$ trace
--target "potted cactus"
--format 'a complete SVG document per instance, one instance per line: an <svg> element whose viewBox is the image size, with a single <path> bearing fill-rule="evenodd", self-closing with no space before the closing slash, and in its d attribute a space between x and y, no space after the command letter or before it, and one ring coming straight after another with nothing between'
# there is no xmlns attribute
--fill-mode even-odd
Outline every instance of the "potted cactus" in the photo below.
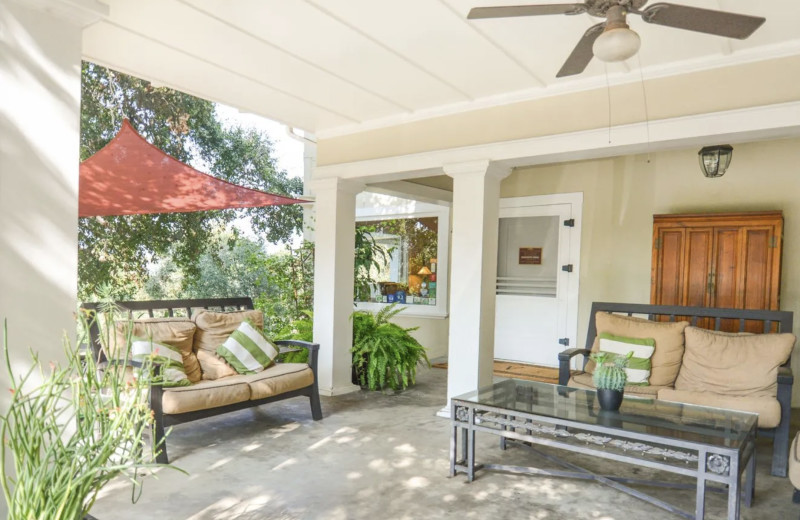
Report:
<svg viewBox="0 0 800 520"><path fill-rule="evenodd" d="M603 352L599 352L591 355L591 358L596 362L596 366L593 376L593 381L597 390L598 401L601 409L609 411L617 411L621 405L623 397L624 389L627 379L625 369L633 353L631 352L624 356L620 355L615 355Z"/></svg>

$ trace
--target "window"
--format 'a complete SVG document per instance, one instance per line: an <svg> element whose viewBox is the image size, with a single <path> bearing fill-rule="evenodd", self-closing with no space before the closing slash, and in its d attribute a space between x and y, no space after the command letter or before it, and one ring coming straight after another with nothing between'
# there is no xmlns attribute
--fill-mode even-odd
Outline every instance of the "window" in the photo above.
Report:
<svg viewBox="0 0 800 520"><path fill-rule="evenodd" d="M446 289L447 242L449 235L449 208L415 202L412 209L407 206L395 207L387 210L387 206L361 208L358 213L356 227L359 232L356 239L357 261L373 260L359 270L356 280L356 301L358 308L379 308L385 304L395 303L408 307L402 315L445 315L447 294ZM382 214L377 217L378 208Z"/></svg>

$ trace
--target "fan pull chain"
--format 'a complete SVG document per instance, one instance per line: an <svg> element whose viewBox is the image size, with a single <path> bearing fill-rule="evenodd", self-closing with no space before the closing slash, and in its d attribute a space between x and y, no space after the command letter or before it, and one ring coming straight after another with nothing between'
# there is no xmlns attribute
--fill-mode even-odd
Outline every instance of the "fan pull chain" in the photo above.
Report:
<svg viewBox="0 0 800 520"><path fill-rule="evenodd" d="M646 145L647 155L647 163L650 164L651 144L650 132L649 119L649 114L646 90L644 82L643 73L640 54L637 52L637 58L639 66L640 80L642 91L643 96L645 113L646 133L646 137L647 141Z"/></svg>
<svg viewBox="0 0 800 520"><path fill-rule="evenodd" d="M611 135L611 123L612 125L611 117L612 111L611 100L610 85L608 73L608 65L604 62L605 77L606 81L607 91L608 120L608 144L611 144L612 140Z"/></svg>

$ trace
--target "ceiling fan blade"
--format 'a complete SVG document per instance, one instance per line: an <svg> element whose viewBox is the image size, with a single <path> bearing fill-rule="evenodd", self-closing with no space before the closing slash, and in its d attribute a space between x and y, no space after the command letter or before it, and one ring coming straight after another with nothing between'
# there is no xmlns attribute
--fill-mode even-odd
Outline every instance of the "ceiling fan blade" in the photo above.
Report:
<svg viewBox="0 0 800 520"><path fill-rule="evenodd" d="M582 73L588 65L593 57L593 44L598 37L603 31L605 23L603 22L590 27L584 34L562 67L555 77L561 77L574 75Z"/></svg>
<svg viewBox="0 0 800 520"><path fill-rule="evenodd" d="M573 14L580 14L586 12L586 4L551 4L549 5L506 6L488 7L480 7L471 9L466 19L477 19L526 16L551 15L564 14L570 15Z"/></svg>
<svg viewBox="0 0 800 520"><path fill-rule="evenodd" d="M765 18L714 10L705 9L667 3L656 3L639 13L645 22L709 34L732 38L743 39L747 38L764 23Z"/></svg>

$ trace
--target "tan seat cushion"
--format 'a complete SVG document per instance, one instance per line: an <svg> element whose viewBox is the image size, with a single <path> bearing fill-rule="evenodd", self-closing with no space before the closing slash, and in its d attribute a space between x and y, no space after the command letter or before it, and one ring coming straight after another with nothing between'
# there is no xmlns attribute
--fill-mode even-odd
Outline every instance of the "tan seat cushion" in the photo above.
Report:
<svg viewBox="0 0 800 520"><path fill-rule="evenodd" d="M649 383L653 386L673 386L681 365L684 349L684 329L690 324L686 321L674 322L656 322L641 318L624 316L598 311L595 315L596 326L598 335L603 332L618 336L643 339L650 338L655 339L655 350L651 358L652 365ZM591 359L586 366L586 372L593 373L595 364ZM599 339L596 336L591 352L599 352Z"/></svg>
<svg viewBox="0 0 800 520"><path fill-rule="evenodd" d="M201 380L201 367L192 349L196 327L194 323L188 318L152 318L131 321L119 320L115 322L115 332L114 345L108 347L109 358L121 357L124 353L127 338L135 336L176 347L180 349L185 372L190 381L194 383ZM133 327L129 334L128 327Z"/></svg>
<svg viewBox="0 0 800 520"><path fill-rule="evenodd" d="M800 453L798 440L800 437L800 432L798 432L793 441L790 449L789 458L789 467L788 471L790 480L792 484L796 489L800 488Z"/></svg>
<svg viewBox="0 0 800 520"><path fill-rule="evenodd" d="M278 363L259 373L246 376L251 390L251 400L260 399L277 395L309 386L314 383L314 377L313 372L307 364L303 363Z"/></svg>
<svg viewBox="0 0 800 520"><path fill-rule="evenodd" d="M758 428L772 428L777 426L780 422L781 411L780 404L775 398L765 397L748 397L725 395L708 392L700 393L700 392L676 390L667 388L658 391L658 399L669 401L749 412L758 414Z"/></svg>
<svg viewBox="0 0 800 520"><path fill-rule="evenodd" d="M670 387L661 386L647 385L642 386L638 385L627 385L624 391L626 395L634 395L640 397L656 398L659 390ZM587 389L596 390L592 379L592 375L586 372L574 373L568 382L568 386Z"/></svg>
<svg viewBox="0 0 800 520"><path fill-rule="evenodd" d="M682 367L675 383L675 390L699 392L709 392L730 396L742 396L775 398L777 394L777 381L778 367L788 360L795 342L795 336L789 333L775 334L742 334L713 331L689 326L685 332L686 344Z"/></svg>
<svg viewBox="0 0 800 520"><path fill-rule="evenodd" d="M223 377L227 377L237 374L233 368L215 354L216 349L235 331L244 320L248 319L258 327L262 329L264 320L262 311L254 310L227 312L218 312L202 310L195 314L192 318L197 328L194 338L193 350L197 352L203 350L211 354L210 356L200 355L199 360L203 373L203 378L216 379Z"/></svg>
<svg viewBox="0 0 800 520"><path fill-rule="evenodd" d="M174 414L208 409L250 400L250 388L247 382L233 377L213 381L203 380L190 386L183 387L165 388L162 400L163 413Z"/></svg>

